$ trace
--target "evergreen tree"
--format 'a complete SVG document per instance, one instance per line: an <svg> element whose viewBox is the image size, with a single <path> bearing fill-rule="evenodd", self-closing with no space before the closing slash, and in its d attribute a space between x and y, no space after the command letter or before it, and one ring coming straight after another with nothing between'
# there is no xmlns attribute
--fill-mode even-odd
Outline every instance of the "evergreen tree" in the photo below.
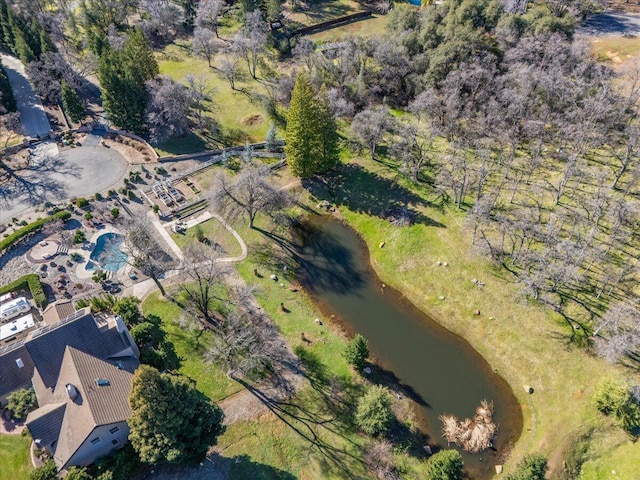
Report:
<svg viewBox="0 0 640 480"><path fill-rule="evenodd" d="M287 143L285 150L291 170L296 176L307 178L327 170L336 165L338 161L338 141L336 125L332 115L328 108L326 97L323 93L317 99L307 72L300 72L298 76L292 93L292 97L287 119L286 137Z"/></svg>
<svg viewBox="0 0 640 480"><path fill-rule="evenodd" d="M129 401L132 413L129 423L130 429L129 439L143 462L153 464L160 462L179 463L202 460L210 446L215 444L219 435L224 431L223 422L224 415L221 409L194 387L193 381L181 375L162 373L150 366L141 365L134 374Z"/></svg>
<svg viewBox="0 0 640 480"><path fill-rule="evenodd" d="M15 112L17 107L16 108L16 103L11 86L4 70L2 67L2 63L0 60L0 103L4 109L8 112Z"/></svg>
<svg viewBox="0 0 640 480"><path fill-rule="evenodd" d="M269 128L265 140L265 147L268 151L272 152L276 150L278 146L277 133L276 127L274 122L270 122Z"/></svg>
<svg viewBox="0 0 640 480"><path fill-rule="evenodd" d="M86 112L81 100L76 91L68 83L63 80L61 83L61 90L62 102L64 110L72 122L76 123L81 121L86 116Z"/></svg>
<svg viewBox="0 0 640 480"><path fill-rule="evenodd" d="M392 407L392 400L388 388L377 385L369 388L365 394L358 401L355 419L357 426L363 430L366 434L374 436L387 432L393 419Z"/></svg>
<svg viewBox="0 0 640 480"><path fill-rule="evenodd" d="M329 170L337 165L339 160L339 139L336 122L329 105L326 93L323 89L317 101L319 117L319 123L320 127L319 131L322 153L318 160L318 172L323 172Z"/></svg>
<svg viewBox="0 0 640 480"><path fill-rule="evenodd" d="M547 459L543 455L537 454L533 454L527 456L517 464L516 469L512 474L506 476L506 480L544 480L547 469Z"/></svg>
<svg viewBox="0 0 640 480"><path fill-rule="evenodd" d="M427 480L459 480L463 478L462 470L463 468L463 461L461 455L458 451L451 449L443 450L430 457L427 462L426 477Z"/></svg>
<svg viewBox="0 0 640 480"><path fill-rule="evenodd" d="M369 356L368 341L360 334L356 334L352 340L345 346L344 356L348 363L358 370L362 370L366 365L366 361Z"/></svg>
<svg viewBox="0 0 640 480"><path fill-rule="evenodd" d="M24 65L28 65L28 64L36 59L33 51L27 42L22 31L17 27L12 30L14 39L14 47L13 51L18 57Z"/></svg>
<svg viewBox="0 0 640 480"><path fill-rule="evenodd" d="M105 46L101 56L98 71L103 99L103 105L108 114L111 121L120 127L138 134L144 134L146 130L145 122L146 118L147 94L145 83L158 74L158 67L152 52L141 31L137 30L129 35L122 49L116 50Z"/></svg>
<svg viewBox="0 0 640 480"><path fill-rule="evenodd" d="M0 47L6 50L13 51L14 41L12 29L10 22L9 8L5 0L0 0Z"/></svg>

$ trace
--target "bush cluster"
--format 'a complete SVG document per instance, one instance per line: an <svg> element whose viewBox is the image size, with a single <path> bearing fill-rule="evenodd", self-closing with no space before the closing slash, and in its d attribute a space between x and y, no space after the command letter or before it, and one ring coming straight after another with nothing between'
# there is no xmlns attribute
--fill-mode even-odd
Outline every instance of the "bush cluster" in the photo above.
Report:
<svg viewBox="0 0 640 480"><path fill-rule="evenodd" d="M46 295L45 295L39 278L37 274L28 274L0 288L0 296L10 292L17 292L23 290L29 289L33 298L35 304L40 308L44 308L47 303Z"/></svg>
<svg viewBox="0 0 640 480"><path fill-rule="evenodd" d="M45 218L39 219L15 231L0 242L0 252L12 246L26 236L39 230L48 223L57 220L67 221L71 216L70 212L62 211Z"/></svg>

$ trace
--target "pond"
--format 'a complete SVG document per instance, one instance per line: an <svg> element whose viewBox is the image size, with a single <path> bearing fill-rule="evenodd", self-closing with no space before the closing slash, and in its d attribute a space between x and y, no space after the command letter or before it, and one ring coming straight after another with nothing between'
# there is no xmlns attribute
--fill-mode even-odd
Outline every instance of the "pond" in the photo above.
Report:
<svg viewBox="0 0 640 480"><path fill-rule="evenodd" d="M360 333L368 340L371 351L383 368L390 370L418 404L422 430L429 436L428 444L445 449L448 443L441 437L441 421L437 418L443 414L452 414L461 418L471 418L483 399L494 402L494 422L499 425L493 448L478 454L463 453L466 471L475 479L491 478L495 472L494 465L503 463L502 458L519 437L522 427L522 413L518 403L507 383L493 371L485 360L463 339L445 329L410 303L401 293L383 285L370 266L368 248L355 231L330 216L314 216L297 230L296 239L300 254L300 281L315 303L326 316L333 316L350 333Z"/></svg>

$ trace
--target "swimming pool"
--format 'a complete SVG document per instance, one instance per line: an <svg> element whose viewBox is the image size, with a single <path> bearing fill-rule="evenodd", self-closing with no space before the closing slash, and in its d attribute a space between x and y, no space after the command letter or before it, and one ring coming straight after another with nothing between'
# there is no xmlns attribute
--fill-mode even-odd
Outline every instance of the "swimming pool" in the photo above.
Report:
<svg viewBox="0 0 640 480"><path fill-rule="evenodd" d="M93 270L102 269L106 271L113 272L118 271L126 265L127 255L119 249L124 239L121 235L114 233L106 233L99 236L96 241L96 245L90 255L90 261L87 263L86 270Z"/></svg>

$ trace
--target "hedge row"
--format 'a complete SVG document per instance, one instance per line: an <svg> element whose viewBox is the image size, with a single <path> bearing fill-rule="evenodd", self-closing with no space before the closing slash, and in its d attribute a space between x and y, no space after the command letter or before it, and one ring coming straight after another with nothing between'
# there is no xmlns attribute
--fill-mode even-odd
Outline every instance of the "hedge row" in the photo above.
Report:
<svg viewBox="0 0 640 480"><path fill-rule="evenodd" d="M0 296L10 292L14 292L29 289L33 298L35 304L40 308L45 308L47 304L47 300L42 287L39 276L37 274L32 273L19 278L13 282L5 286L0 288Z"/></svg>
<svg viewBox="0 0 640 480"><path fill-rule="evenodd" d="M18 241L26 236L39 230L48 223L57 220L67 221L72 215L67 211L60 211L51 216L39 219L17 230L2 240L0 242L0 252L4 251L18 242Z"/></svg>

